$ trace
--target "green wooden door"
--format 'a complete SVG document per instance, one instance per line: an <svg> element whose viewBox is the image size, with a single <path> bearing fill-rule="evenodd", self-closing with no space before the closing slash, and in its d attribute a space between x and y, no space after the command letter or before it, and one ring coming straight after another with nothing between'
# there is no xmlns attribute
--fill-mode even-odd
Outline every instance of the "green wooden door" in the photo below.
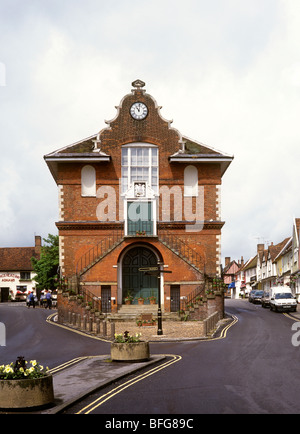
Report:
<svg viewBox="0 0 300 434"><path fill-rule="evenodd" d="M148 297L153 296L158 297L158 277L146 275L138 270L140 268L157 266L157 261L156 257L152 251L143 247L136 247L128 251L123 260L122 269L122 277L123 299L130 293L134 298L133 305L138 303L137 299L142 296L145 300L145 304L149 304Z"/></svg>

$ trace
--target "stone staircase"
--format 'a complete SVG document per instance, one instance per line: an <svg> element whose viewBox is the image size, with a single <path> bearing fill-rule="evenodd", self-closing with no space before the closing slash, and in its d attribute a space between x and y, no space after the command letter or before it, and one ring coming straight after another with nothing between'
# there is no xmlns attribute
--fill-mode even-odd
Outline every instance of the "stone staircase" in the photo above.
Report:
<svg viewBox="0 0 300 434"><path fill-rule="evenodd" d="M122 305L122 306L117 313L111 313L107 314L107 319L111 321L119 322L134 321L142 314L152 314L153 319L157 319L158 305ZM177 312L170 313L168 312L162 312L162 317L163 321L170 320L181 320Z"/></svg>

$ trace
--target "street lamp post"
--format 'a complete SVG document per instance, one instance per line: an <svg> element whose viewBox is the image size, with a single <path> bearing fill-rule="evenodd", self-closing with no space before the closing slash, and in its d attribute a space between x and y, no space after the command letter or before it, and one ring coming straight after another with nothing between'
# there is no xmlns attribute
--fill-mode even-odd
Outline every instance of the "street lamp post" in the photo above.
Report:
<svg viewBox="0 0 300 434"><path fill-rule="evenodd" d="M161 300L161 282L160 277L161 279L161 273L172 273L172 271L162 270L161 270L160 266L161 268L162 263L158 261L157 266L151 267L139 268L139 271L144 272L145 275L151 275L157 277L158 287L158 326L157 335L163 335L162 325L162 321Z"/></svg>
<svg viewBox="0 0 300 434"><path fill-rule="evenodd" d="M162 335L163 335L162 324L162 320L161 301L161 284L160 275L161 274L157 275L158 287L158 313L157 317L158 323L157 335L161 336ZM160 269L160 264L158 264L158 265Z"/></svg>

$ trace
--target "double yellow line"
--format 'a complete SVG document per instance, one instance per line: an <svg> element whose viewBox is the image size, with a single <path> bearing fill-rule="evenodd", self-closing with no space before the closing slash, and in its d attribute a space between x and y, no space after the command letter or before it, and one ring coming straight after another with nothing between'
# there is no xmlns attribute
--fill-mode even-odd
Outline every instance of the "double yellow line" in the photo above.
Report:
<svg viewBox="0 0 300 434"><path fill-rule="evenodd" d="M49 370L49 373L54 374L60 371L76 364L84 360L93 358L98 356L81 356L83 357L79 357L64 363L56 367Z"/></svg>
<svg viewBox="0 0 300 434"><path fill-rule="evenodd" d="M149 377L156 374L162 370L167 368L176 363L182 360L182 357L178 355L165 355L165 357L172 358L164 363L158 366L153 368L142 374L124 383L113 389L107 393L102 395L94 401L82 409L75 414L88 414L96 409L112 398L128 388L133 386L137 383L144 380ZM98 356L88 356L84 357L79 357L65 363L54 368L50 370L51 375L52 374L56 373L77 363L83 360L89 359ZM226 338L228 330L238 322L238 318L232 314L233 321L225 327L223 328L219 337L201 341L198 343L214 341ZM47 319L47 322L60 327L70 330L69 328L59 324L53 323L51 320L55 314L51 314ZM78 331L72 330L78 333L86 336L85 334ZM104 339L88 336L100 340L104 340Z"/></svg>
<svg viewBox="0 0 300 434"><path fill-rule="evenodd" d="M159 366L151 369L143 374L140 375L124 383L113 389L109 392L101 396L97 399L82 409L75 414L88 414L90 413L121 392L130 387L131 387L137 383L144 380L149 377L157 373L162 370L167 368L173 364L179 362L183 357L176 355L164 355L167 357L171 357L171 359Z"/></svg>
<svg viewBox="0 0 300 434"><path fill-rule="evenodd" d="M137 383L144 380L149 377L156 374L160 371L169 367L173 364L178 362L182 360L182 357L178 355L165 355L166 357L170 357L171 359L159 366L151 369L148 371L124 383L113 389L107 393L102 395L94 401L76 413L77 414L89 414L102 405L110 399L117 395L128 388L133 386ZM215 340L225 339L227 335L228 330L238 322L238 318L232 314L233 321L225 327L221 332L220 336L216 338L210 339L206 341L199 341L199 343L205 342L209 342Z"/></svg>

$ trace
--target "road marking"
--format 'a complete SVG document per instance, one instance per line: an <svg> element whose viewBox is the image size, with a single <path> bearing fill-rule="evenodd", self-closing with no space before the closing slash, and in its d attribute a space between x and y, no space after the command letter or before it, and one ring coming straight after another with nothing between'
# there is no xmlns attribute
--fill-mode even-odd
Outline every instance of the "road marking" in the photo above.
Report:
<svg viewBox="0 0 300 434"><path fill-rule="evenodd" d="M151 369L145 373L138 376L132 379L113 389L109 392L101 396L75 414L88 414L95 410L95 409L99 407L112 398L126 389L147 378L157 373L162 370L167 368L173 364L179 362L183 357L176 355L164 355L167 357L171 357L172 359L162 364L157 367Z"/></svg>
<svg viewBox="0 0 300 434"><path fill-rule="evenodd" d="M91 359L91 358L100 357L98 356L82 356L66 362L56 367L49 370L49 373L54 374L58 372L84 360Z"/></svg>
<svg viewBox="0 0 300 434"><path fill-rule="evenodd" d="M295 322L299 322L299 318L294 317L288 313L283 313L283 315L290 319L294 320Z"/></svg>

